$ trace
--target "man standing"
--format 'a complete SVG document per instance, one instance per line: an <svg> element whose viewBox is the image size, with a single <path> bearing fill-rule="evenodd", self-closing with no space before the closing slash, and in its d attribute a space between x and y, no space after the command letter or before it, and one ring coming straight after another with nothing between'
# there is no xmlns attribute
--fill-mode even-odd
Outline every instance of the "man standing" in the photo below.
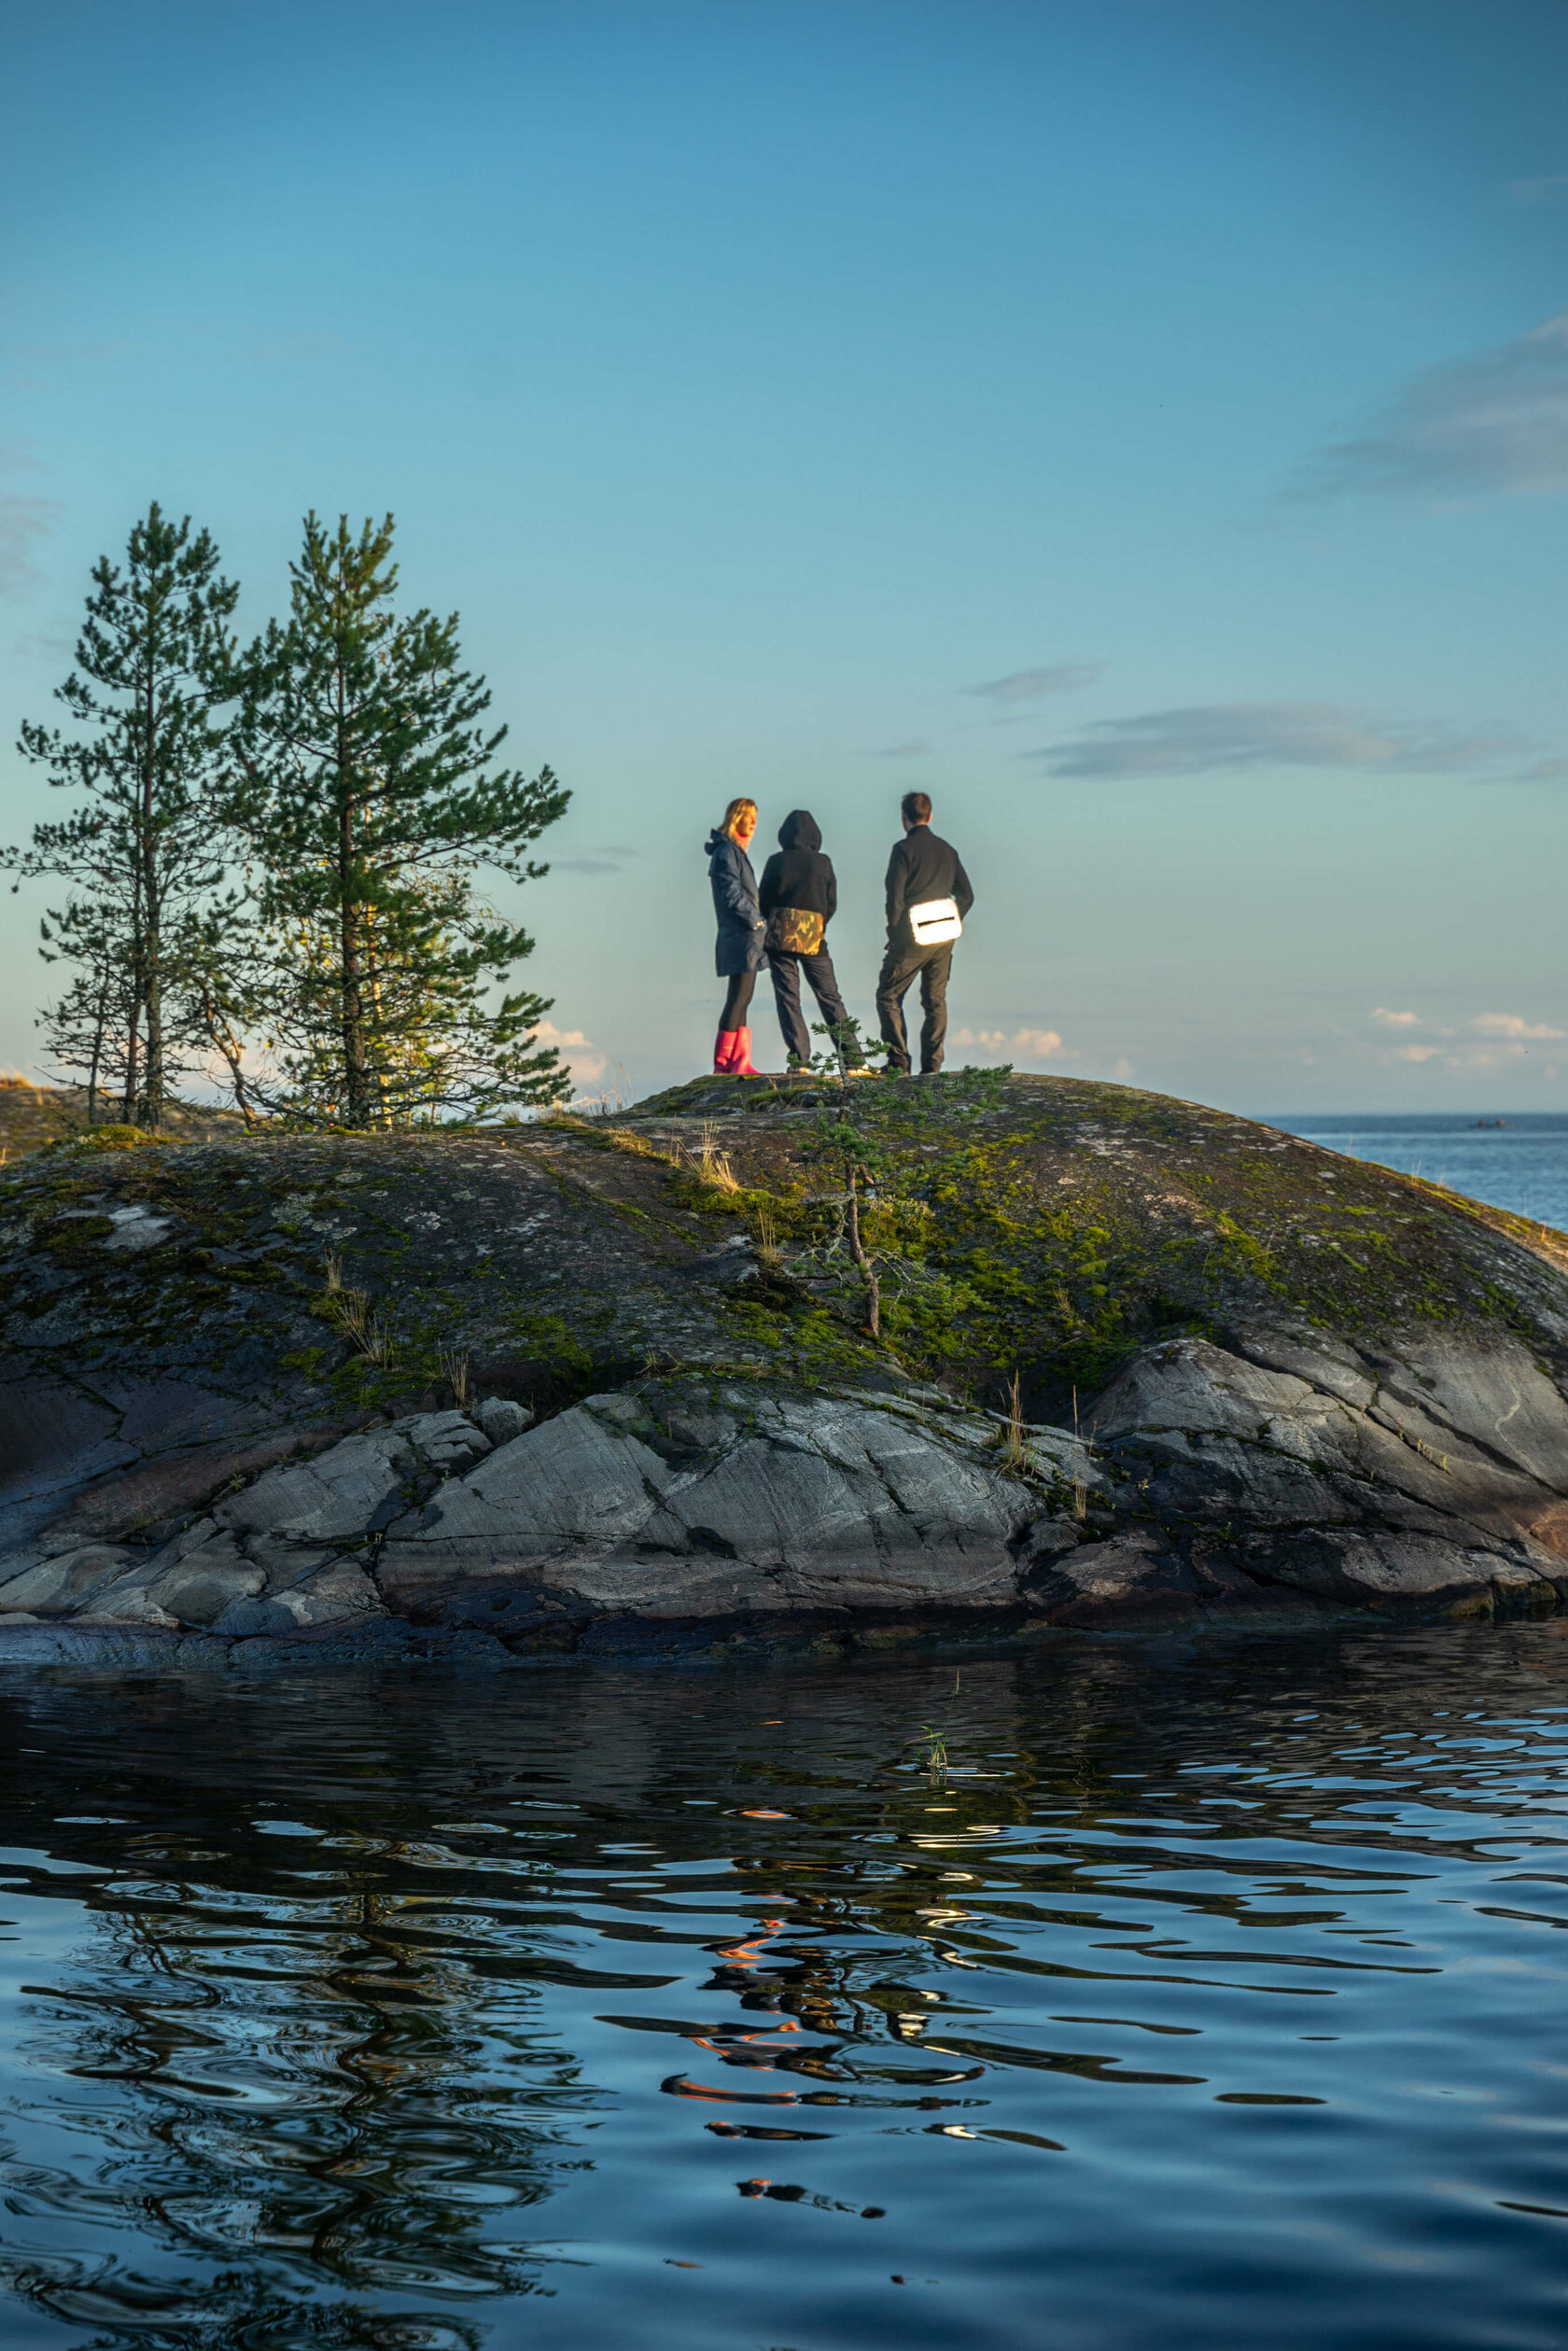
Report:
<svg viewBox="0 0 1568 2351"><path fill-rule="evenodd" d="M889 1046L889 1074L908 1074L911 1063L903 1009L903 999L918 974L922 1015L920 1074L932 1074L942 1068L946 1024L946 996L954 938L973 903L973 893L956 850L929 829L932 805L927 793L909 792L901 805L904 838L892 849L886 878L888 945L875 996L881 1036Z"/></svg>

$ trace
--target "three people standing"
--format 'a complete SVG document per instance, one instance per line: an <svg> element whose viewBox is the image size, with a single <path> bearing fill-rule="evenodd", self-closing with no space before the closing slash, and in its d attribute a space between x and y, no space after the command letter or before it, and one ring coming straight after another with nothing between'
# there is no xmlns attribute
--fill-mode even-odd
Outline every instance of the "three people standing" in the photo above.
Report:
<svg viewBox="0 0 1568 2351"><path fill-rule="evenodd" d="M836 879L814 819L805 810L792 811L779 830L779 850L766 861L760 891L747 853L758 824L755 801L734 799L707 846L718 931L716 970L730 981L715 1048L715 1073L752 1076L749 1028L744 1025L762 961L769 962L782 1037L789 1054L803 1065L810 1057L810 1037L800 1001L803 973L830 1029L840 1030L848 1021L824 934L837 905ZM923 793L906 793L902 809L904 837L892 851L886 880L888 946L875 995L882 1037L889 1046L889 1074L908 1074L910 1058L902 1000L917 976L922 1003L921 1074L932 1074L942 1067L952 945L974 900L958 852L930 830L931 800Z"/></svg>

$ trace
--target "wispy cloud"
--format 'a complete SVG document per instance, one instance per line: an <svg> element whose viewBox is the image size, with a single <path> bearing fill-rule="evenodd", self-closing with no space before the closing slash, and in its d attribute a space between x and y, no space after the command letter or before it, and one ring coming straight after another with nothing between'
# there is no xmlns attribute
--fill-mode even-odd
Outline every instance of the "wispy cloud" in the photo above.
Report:
<svg viewBox="0 0 1568 2351"><path fill-rule="evenodd" d="M118 371L162 369L172 360L183 370L209 367L245 371L321 367L334 363L357 348L352 338L333 331L283 331L263 338L210 332L193 327L172 336L43 341L9 346L0 366L0 380L15 390L50 391L62 384Z"/></svg>
<svg viewBox="0 0 1568 2351"><path fill-rule="evenodd" d="M594 1043L581 1029L563 1030L547 1018L540 1023L535 1034L539 1045L557 1047L573 1081L580 1085L602 1078L609 1066L609 1055Z"/></svg>
<svg viewBox="0 0 1568 2351"><path fill-rule="evenodd" d="M1323 448L1306 462L1288 495L1300 501L1359 494L1462 496L1568 489L1568 312L1562 312L1519 337L1462 360L1422 371L1407 384L1360 436Z"/></svg>
<svg viewBox="0 0 1568 2351"><path fill-rule="evenodd" d="M1452 1024L1428 1023L1412 1012L1396 1012L1378 1006L1369 1017L1379 1030L1392 1030L1403 1040L1395 1045L1391 1037L1381 1049L1386 1061L1421 1066L1438 1061L1451 1073L1476 1072L1510 1067L1527 1057L1534 1044L1563 1042L1568 1034L1563 1029L1510 1013L1484 1013Z"/></svg>
<svg viewBox="0 0 1568 2351"><path fill-rule="evenodd" d="M1011 1030L1000 1027L992 1029L959 1028L950 1034L949 1043L953 1046L992 1061L1007 1060L1018 1067L1082 1060L1082 1053L1065 1045L1061 1034L1053 1029L1025 1025Z"/></svg>
<svg viewBox="0 0 1568 2351"><path fill-rule="evenodd" d="M1024 670L960 690L968 695L981 697L1004 706L1079 690L1094 682L1103 672L1103 663L1065 662Z"/></svg>
<svg viewBox="0 0 1568 2351"><path fill-rule="evenodd" d="M1308 702L1201 706L1155 711L1090 724L1067 740L1024 755L1039 763L1050 777L1086 780L1234 773L1281 766L1397 774L1475 773L1519 756L1530 748L1523 739L1500 727L1463 730L1446 722L1389 720L1358 707Z"/></svg>
<svg viewBox="0 0 1568 2351"><path fill-rule="evenodd" d="M1468 1025L1472 1032L1484 1037L1503 1039L1513 1042L1562 1041L1568 1031L1541 1023L1530 1023L1518 1015L1487 1014L1476 1017Z"/></svg>
<svg viewBox="0 0 1568 2351"><path fill-rule="evenodd" d="M931 748L929 742L923 739L911 739L884 749L880 754L884 758L900 759L928 754Z"/></svg>
<svg viewBox="0 0 1568 2351"><path fill-rule="evenodd" d="M551 858L551 870L555 873L572 873L592 875L619 873L635 859L636 851L620 846L605 846L579 855Z"/></svg>
<svg viewBox="0 0 1568 2351"><path fill-rule="evenodd" d="M53 500L40 496L0 492L0 598L19 595L36 584L38 576L34 558L36 549L54 525L59 511ZM37 459L23 447L15 444L0 449L0 472L35 474L41 470Z"/></svg>
<svg viewBox="0 0 1568 2351"><path fill-rule="evenodd" d="M0 596L16 596L36 585L39 577L34 558L37 547L52 527L58 511L52 501L40 497L0 494Z"/></svg>
<svg viewBox="0 0 1568 2351"><path fill-rule="evenodd" d="M12 659L30 660L40 657L52 661L67 661L74 652L75 645L71 637L49 632L35 631L22 633L13 639L10 650Z"/></svg>
<svg viewBox="0 0 1568 2351"><path fill-rule="evenodd" d="M1515 180L1507 184L1506 192L1512 202L1528 205L1552 204L1568 202L1568 172Z"/></svg>

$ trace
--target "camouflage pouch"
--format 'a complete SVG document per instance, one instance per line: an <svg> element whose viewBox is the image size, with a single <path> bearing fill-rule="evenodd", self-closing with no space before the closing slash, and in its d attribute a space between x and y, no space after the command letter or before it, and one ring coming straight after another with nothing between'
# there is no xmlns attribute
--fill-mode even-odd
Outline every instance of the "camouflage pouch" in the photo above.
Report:
<svg viewBox="0 0 1568 2351"><path fill-rule="evenodd" d="M810 957L820 953L825 932L825 919L820 913L791 907L775 909L768 921L765 943L768 949Z"/></svg>

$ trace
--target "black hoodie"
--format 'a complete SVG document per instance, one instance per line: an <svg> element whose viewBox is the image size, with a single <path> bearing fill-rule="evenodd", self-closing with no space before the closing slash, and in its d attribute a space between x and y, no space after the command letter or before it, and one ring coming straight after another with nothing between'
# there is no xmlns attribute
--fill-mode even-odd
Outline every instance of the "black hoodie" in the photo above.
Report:
<svg viewBox="0 0 1568 2351"><path fill-rule="evenodd" d="M832 862L820 850L821 833L808 811L791 811L777 833L781 849L768 858L760 883L760 906L764 918L781 906L820 913L826 925L837 909L836 881Z"/></svg>

